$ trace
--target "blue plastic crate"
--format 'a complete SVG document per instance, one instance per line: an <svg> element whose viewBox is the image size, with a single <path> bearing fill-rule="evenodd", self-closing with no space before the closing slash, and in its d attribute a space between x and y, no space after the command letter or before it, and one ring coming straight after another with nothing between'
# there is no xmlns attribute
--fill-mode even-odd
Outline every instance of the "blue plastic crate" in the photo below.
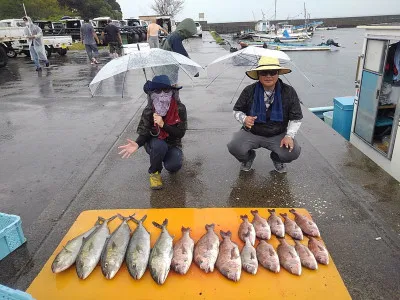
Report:
<svg viewBox="0 0 400 300"><path fill-rule="evenodd" d="M21 220L19 216L0 213L0 260L1 260L13 251L22 245L26 240L23 233L21 225Z"/></svg>
<svg viewBox="0 0 400 300"><path fill-rule="evenodd" d="M34 300L34 299L30 294L17 290L12 289L2 285L0 285L0 299L5 300Z"/></svg>

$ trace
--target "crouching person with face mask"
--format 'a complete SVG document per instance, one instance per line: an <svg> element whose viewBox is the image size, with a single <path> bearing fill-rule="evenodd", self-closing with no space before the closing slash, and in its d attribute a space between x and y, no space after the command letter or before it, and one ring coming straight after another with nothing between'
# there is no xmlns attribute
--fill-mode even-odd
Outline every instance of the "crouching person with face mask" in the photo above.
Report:
<svg viewBox="0 0 400 300"><path fill-rule="evenodd" d="M187 127L187 115L185 105L180 102L179 93L179 88L173 87L167 75L157 75L151 81L147 81L143 88L148 98L148 103L143 112L137 129L138 137L135 142L127 138L128 144L118 147L123 158L128 158L143 145L150 158L150 166L149 170L150 176L150 185L151 189L161 189L163 185L161 175L163 167L168 171L173 173L181 169L182 165L182 148L181 139L185 134Z"/></svg>

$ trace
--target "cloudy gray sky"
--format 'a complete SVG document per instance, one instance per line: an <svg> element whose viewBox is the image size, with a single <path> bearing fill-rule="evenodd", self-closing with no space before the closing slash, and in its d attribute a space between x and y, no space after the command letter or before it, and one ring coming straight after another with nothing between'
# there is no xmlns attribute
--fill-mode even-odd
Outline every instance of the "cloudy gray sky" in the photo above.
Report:
<svg viewBox="0 0 400 300"><path fill-rule="evenodd" d="M185 0L184 10L175 18L179 21L187 17L198 19L198 14L201 12L205 13L205 19L210 22L223 22L246 21L254 20L253 11L256 19L261 19L262 15L261 10L263 10L267 18L271 18L274 14L274 0ZM354 16L379 15L400 14L400 6L398 0L306 0L306 7L312 18L327 17L343 17ZM155 14L150 8L154 0L142 0L138 1L128 0L117 0L121 6L124 18ZM304 0L277 0L277 19L283 19L303 16L303 6Z"/></svg>

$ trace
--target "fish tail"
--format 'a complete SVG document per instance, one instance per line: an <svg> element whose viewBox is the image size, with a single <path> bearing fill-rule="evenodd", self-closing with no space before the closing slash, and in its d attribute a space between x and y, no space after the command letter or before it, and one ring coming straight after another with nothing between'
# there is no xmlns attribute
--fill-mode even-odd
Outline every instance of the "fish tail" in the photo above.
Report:
<svg viewBox="0 0 400 300"><path fill-rule="evenodd" d="M251 210L251 214L254 216L258 214L258 210Z"/></svg>
<svg viewBox="0 0 400 300"><path fill-rule="evenodd" d="M113 216L109 218L104 220L105 222L109 222L113 220L118 216L116 215Z"/></svg>
<svg viewBox="0 0 400 300"><path fill-rule="evenodd" d="M191 228L190 230L190 227L186 227L182 226L181 230L183 233L186 232L190 232Z"/></svg>
<svg viewBox="0 0 400 300"><path fill-rule="evenodd" d="M208 232L210 230L214 230L215 224L211 223L213 224L207 224L206 223L205 228Z"/></svg>
<svg viewBox="0 0 400 300"><path fill-rule="evenodd" d="M146 220L147 216L148 215L144 215L141 219L140 222L142 222L142 223Z"/></svg>
<svg viewBox="0 0 400 300"><path fill-rule="evenodd" d="M231 232L229 231L225 232L221 230L220 233L220 234L223 239L228 238L232 237L231 236Z"/></svg>
<svg viewBox="0 0 400 300"><path fill-rule="evenodd" d="M154 226L160 229L164 229L167 225L168 223L168 219L165 219L161 225L158 223L154 221L152 223Z"/></svg>
<svg viewBox="0 0 400 300"><path fill-rule="evenodd" d="M280 215L284 218L288 217L287 216L287 213L280 213Z"/></svg>
<svg viewBox="0 0 400 300"><path fill-rule="evenodd" d="M244 222L244 220L248 220L248 217L246 213L245 215L241 215L240 217Z"/></svg>
<svg viewBox="0 0 400 300"><path fill-rule="evenodd" d="M296 213L296 210L295 209L291 209L288 211L294 214Z"/></svg>
<svg viewBox="0 0 400 300"><path fill-rule="evenodd" d="M268 211L270 214L274 214L275 213L275 209L268 209Z"/></svg>
<svg viewBox="0 0 400 300"><path fill-rule="evenodd" d="M102 224L102 223L106 222L106 219L100 216L98 216L97 224L98 222L98 224Z"/></svg>

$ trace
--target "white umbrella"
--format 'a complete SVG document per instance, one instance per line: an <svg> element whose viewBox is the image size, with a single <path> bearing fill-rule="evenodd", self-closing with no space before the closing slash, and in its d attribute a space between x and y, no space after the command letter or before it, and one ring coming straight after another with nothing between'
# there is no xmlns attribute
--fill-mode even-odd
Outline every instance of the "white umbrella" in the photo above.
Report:
<svg viewBox="0 0 400 300"><path fill-rule="evenodd" d="M257 63L259 59L263 56L278 58L281 64L286 63L290 61L290 57L285 53L281 51L268 49L252 46L249 46L245 48L235 52L223 56L215 60L208 65L209 66L225 60L237 56L244 59L249 61L249 63Z"/></svg>
<svg viewBox="0 0 400 300"><path fill-rule="evenodd" d="M99 71L89 85L90 90L93 96L102 82L107 79L119 74L128 72L130 70L151 68L154 74L159 75L167 75L170 79L172 84L176 84L179 68L183 70L191 79L198 71L198 69L203 69L200 65L187 57L177 53L156 48L147 50L131 52L129 54L110 61ZM125 82L125 75L123 79ZM122 96L123 94L123 87L122 89Z"/></svg>

